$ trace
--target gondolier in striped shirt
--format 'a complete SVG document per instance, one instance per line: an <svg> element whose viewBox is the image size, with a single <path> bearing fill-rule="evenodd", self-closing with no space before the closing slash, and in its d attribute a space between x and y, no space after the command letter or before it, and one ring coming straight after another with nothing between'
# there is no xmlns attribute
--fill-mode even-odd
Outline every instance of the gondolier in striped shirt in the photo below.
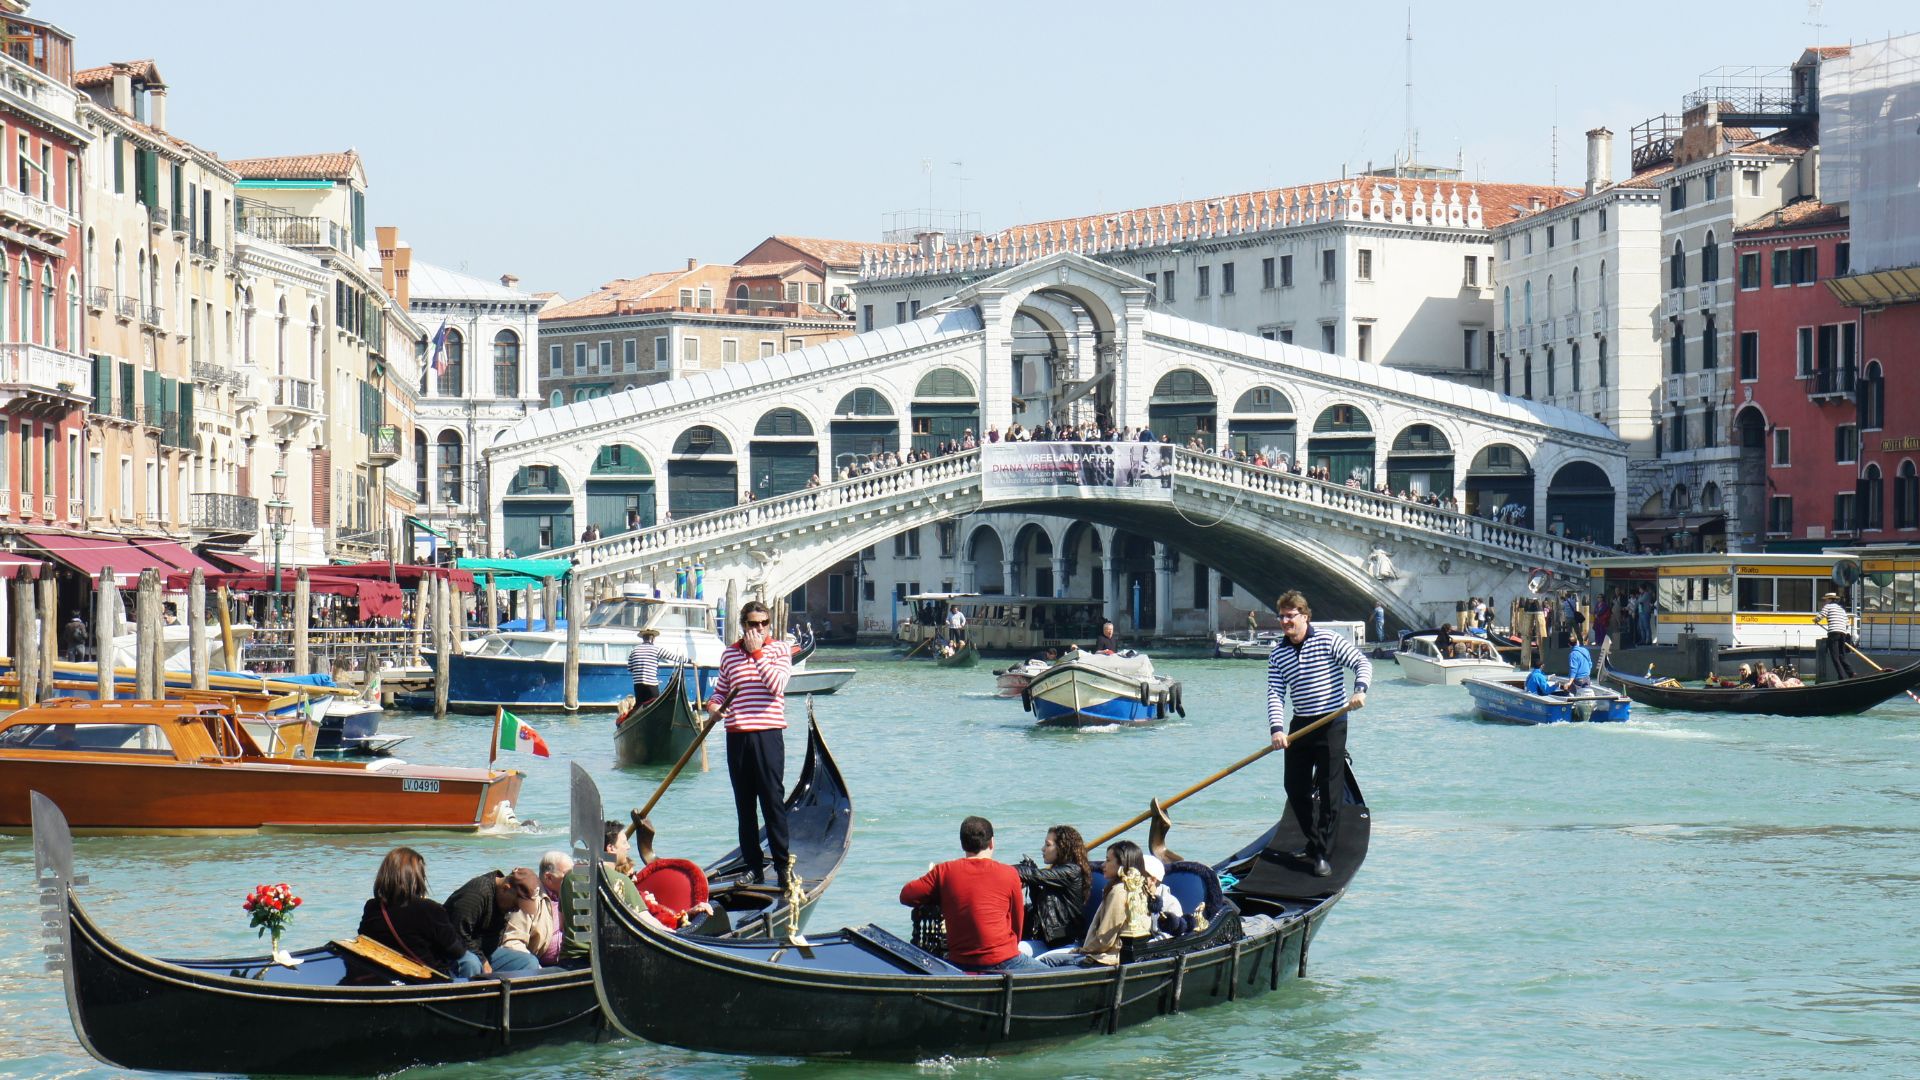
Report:
<svg viewBox="0 0 1920 1080"><path fill-rule="evenodd" d="M772 634L770 609L761 601L749 601L741 606L742 636L723 650L713 694L706 704L711 720L719 720L725 705L726 749L738 821L740 851L755 883L765 881L755 808L765 820L768 849L782 890L787 884L788 829L784 799L784 694L791 672L790 647Z"/></svg>
<svg viewBox="0 0 1920 1080"><path fill-rule="evenodd" d="M1851 618L1835 592L1827 592L1823 598L1824 603L1815 620L1826 628L1824 647L1835 671L1843 678L1851 678L1855 675L1845 654L1850 640Z"/></svg>
<svg viewBox="0 0 1920 1080"><path fill-rule="evenodd" d="M635 705L644 705L654 700L659 692L659 670L662 665L670 667L687 665L688 661L659 647L656 643L659 632L657 628L647 627L639 631L641 641L628 653L627 664L634 687Z"/></svg>
<svg viewBox="0 0 1920 1080"><path fill-rule="evenodd" d="M1362 709L1372 676L1371 663L1350 641L1312 625L1310 605L1299 591L1288 591L1275 602L1284 635L1269 654L1267 710L1272 745L1285 750L1284 782L1288 803L1307 843L1293 857L1309 864L1315 877L1330 877L1340 795L1343 787L1347 725L1344 717L1297 741L1290 740L1283 705L1291 701L1293 731L1348 704L1344 672L1351 669L1357 676L1350 707Z"/></svg>

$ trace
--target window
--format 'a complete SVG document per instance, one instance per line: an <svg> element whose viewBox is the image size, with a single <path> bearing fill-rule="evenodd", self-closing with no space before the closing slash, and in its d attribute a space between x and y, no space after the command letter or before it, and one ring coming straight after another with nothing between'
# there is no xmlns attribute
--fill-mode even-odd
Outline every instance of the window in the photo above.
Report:
<svg viewBox="0 0 1920 1080"><path fill-rule="evenodd" d="M1682 242L1676 238L1670 255L1669 284L1669 289L1679 289L1684 287L1686 283L1686 260L1684 248Z"/></svg>
<svg viewBox="0 0 1920 1080"><path fill-rule="evenodd" d="M1262 258L1262 289L1272 289L1276 287L1276 261L1273 257Z"/></svg>
<svg viewBox="0 0 1920 1080"><path fill-rule="evenodd" d="M1469 370L1473 369L1477 351L1477 339L1479 331L1474 328L1463 328L1463 369Z"/></svg>
<svg viewBox="0 0 1920 1080"><path fill-rule="evenodd" d="M1596 362L1597 385L1603 387L1609 385L1608 358L1608 341L1605 337L1601 337L1598 342L1598 348Z"/></svg>
<svg viewBox="0 0 1920 1080"><path fill-rule="evenodd" d="M873 304L862 305L861 326L863 332L870 331L874 328Z"/></svg>
<svg viewBox="0 0 1920 1080"><path fill-rule="evenodd" d="M1717 333L1715 316L1709 315L1705 319L1705 324L1701 338L1702 354L1701 370L1711 370L1717 368Z"/></svg>
<svg viewBox="0 0 1920 1080"><path fill-rule="evenodd" d="M1204 298L1211 295L1211 268L1207 266L1199 266L1197 270L1196 297Z"/></svg>
<svg viewBox="0 0 1920 1080"><path fill-rule="evenodd" d="M1760 193L1761 172L1757 169L1744 169L1742 173L1742 182L1745 195L1749 197L1758 197Z"/></svg>
<svg viewBox="0 0 1920 1080"><path fill-rule="evenodd" d="M1701 253L1701 282L1712 282L1719 280L1719 252L1715 233L1709 229Z"/></svg>
<svg viewBox="0 0 1920 1080"><path fill-rule="evenodd" d="M608 340L603 340L597 343L597 370L599 374L610 374L613 369L612 341Z"/></svg>
<svg viewBox="0 0 1920 1080"><path fill-rule="evenodd" d="M808 282L806 285L806 294L807 302L814 304L819 304L821 300L821 284L817 282Z"/></svg>
<svg viewBox="0 0 1920 1080"><path fill-rule="evenodd" d="M722 365L731 364L738 362L738 348L739 344L736 339L722 339Z"/></svg>
<svg viewBox="0 0 1920 1080"><path fill-rule="evenodd" d="M920 558L920 533L919 528L898 534L894 538L894 556L901 558Z"/></svg>
<svg viewBox="0 0 1920 1080"><path fill-rule="evenodd" d="M1552 225L1548 225L1545 230L1546 246L1549 250L1556 246L1556 227Z"/></svg>
<svg viewBox="0 0 1920 1080"><path fill-rule="evenodd" d="M1602 206L1598 211L1597 219L1599 232L1604 233L1608 232L1608 209Z"/></svg>
<svg viewBox="0 0 1920 1080"><path fill-rule="evenodd" d="M799 303L801 296L801 283L790 281L784 283L783 300L788 303Z"/></svg>
<svg viewBox="0 0 1920 1080"><path fill-rule="evenodd" d="M1687 434L1687 419L1684 411L1676 408L1669 427L1670 435L1670 449L1676 452L1684 451L1688 447Z"/></svg>
<svg viewBox="0 0 1920 1080"><path fill-rule="evenodd" d="M1373 252L1369 249L1359 249L1357 253L1357 265L1356 272L1358 280L1369 281L1373 280Z"/></svg>
<svg viewBox="0 0 1920 1080"><path fill-rule="evenodd" d="M681 341L681 366L688 369L697 368L700 361L699 338L685 337Z"/></svg>
<svg viewBox="0 0 1920 1080"><path fill-rule="evenodd" d="M1861 504L1862 528L1868 530L1880 530L1884 528L1884 491L1883 474L1877 464L1868 464L1859 485L1860 492L1863 497Z"/></svg>
<svg viewBox="0 0 1920 1080"><path fill-rule="evenodd" d="M1744 381L1752 381L1758 379L1758 334L1752 330L1740 334L1739 378Z"/></svg>
<svg viewBox="0 0 1920 1080"><path fill-rule="evenodd" d="M1843 242L1836 243L1835 251L1833 276L1846 276L1850 271L1850 242Z"/></svg>
<svg viewBox="0 0 1920 1080"><path fill-rule="evenodd" d="M1294 331L1290 328L1284 328L1279 331L1279 340L1283 343L1291 344L1294 340Z"/></svg>
<svg viewBox="0 0 1920 1080"><path fill-rule="evenodd" d="M436 390L440 396L458 397L464 395L464 334L450 328L445 331L441 360L444 366L438 376Z"/></svg>
<svg viewBox="0 0 1920 1080"><path fill-rule="evenodd" d="M1557 370L1554 347L1549 346L1545 349L1544 366L1546 374L1546 392L1549 399L1557 393Z"/></svg>
<svg viewBox="0 0 1920 1080"><path fill-rule="evenodd" d="M1356 326L1358 359L1364 362L1372 362L1371 350L1372 325L1367 323L1361 323Z"/></svg>
<svg viewBox="0 0 1920 1080"><path fill-rule="evenodd" d="M586 375L589 371L588 344L584 342L575 342L574 347L574 356L573 375Z"/></svg>
<svg viewBox="0 0 1920 1080"><path fill-rule="evenodd" d="M1776 249L1772 254L1772 283L1775 288L1791 285L1791 252L1785 249Z"/></svg>
<svg viewBox="0 0 1920 1080"><path fill-rule="evenodd" d="M520 393L520 347L518 335L510 330L502 329L496 333L493 343L494 396L498 398L518 397Z"/></svg>
<svg viewBox="0 0 1920 1080"><path fill-rule="evenodd" d="M840 614L846 612L846 583L848 575L840 574L832 574L827 576L828 594L828 613L833 614Z"/></svg>
<svg viewBox="0 0 1920 1080"><path fill-rule="evenodd" d="M1856 524L1856 499L1854 491L1835 493L1832 530L1837 533L1854 531Z"/></svg>
<svg viewBox="0 0 1920 1080"><path fill-rule="evenodd" d="M1335 327L1329 323L1321 326L1322 343L1321 350L1328 353L1335 352Z"/></svg>
<svg viewBox="0 0 1920 1080"><path fill-rule="evenodd" d="M957 551L957 525L950 521L940 523L936 526L940 552L940 556L944 558L951 558L955 556ZM943 587L943 592L952 590Z"/></svg>
<svg viewBox="0 0 1920 1080"><path fill-rule="evenodd" d="M913 299L908 302L908 313L909 319L917 319L919 314L921 304L918 299Z"/></svg>
<svg viewBox="0 0 1920 1080"><path fill-rule="evenodd" d="M1161 297L1163 301L1170 303L1176 301L1175 284L1175 270L1167 269L1161 273Z"/></svg>
<svg viewBox="0 0 1920 1080"><path fill-rule="evenodd" d="M1709 404L1703 407L1701 423L1701 445L1705 447L1712 447L1717 445L1717 430L1716 411L1713 405Z"/></svg>
<svg viewBox="0 0 1920 1080"><path fill-rule="evenodd" d="M1571 346L1569 362L1570 362L1571 388L1576 392L1582 389L1582 381L1580 345L1576 343Z"/></svg>
<svg viewBox="0 0 1920 1080"><path fill-rule="evenodd" d="M549 359L549 376L555 376L564 375L563 347L559 344L550 344L548 353Z"/></svg>
<svg viewBox="0 0 1920 1080"><path fill-rule="evenodd" d="M1858 434L1856 424L1843 424L1835 427L1834 436L1835 464L1851 464L1857 460Z"/></svg>
<svg viewBox="0 0 1920 1080"><path fill-rule="evenodd" d="M1818 275L1817 247L1802 247L1793 250L1793 281L1795 285L1804 285L1816 282Z"/></svg>
<svg viewBox="0 0 1920 1080"><path fill-rule="evenodd" d="M1784 468L1791 466L1791 444L1790 429L1784 428L1776 428L1773 433L1773 451L1772 466Z"/></svg>
<svg viewBox="0 0 1920 1080"><path fill-rule="evenodd" d="M1221 264L1221 295L1233 295L1235 291L1235 264L1231 262Z"/></svg>
<svg viewBox="0 0 1920 1080"><path fill-rule="evenodd" d="M1522 391L1523 397L1531 400L1533 396L1533 363L1532 354L1523 354L1523 387Z"/></svg>
<svg viewBox="0 0 1920 1080"><path fill-rule="evenodd" d="M1534 249L1534 234L1532 230L1528 230L1522 234L1523 242L1523 254L1532 254Z"/></svg>
<svg viewBox="0 0 1920 1080"><path fill-rule="evenodd" d="M684 308L693 306L693 302L694 290L690 288L683 288L678 290L678 306Z"/></svg>
<svg viewBox="0 0 1920 1080"><path fill-rule="evenodd" d="M896 323L904 323L907 319L907 305L905 300L896 302Z"/></svg>
<svg viewBox="0 0 1920 1080"><path fill-rule="evenodd" d="M1575 215L1570 220L1570 239L1577 242L1581 237L1581 216Z"/></svg>
<svg viewBox="0 0 1920 1080"><path fill-rule="evenodd" d="M1791 534L1793 527L1792 500L1790 496L1772 496L1769 500L1767 531L1771 534ZM1757 176L1757 172L1748 174Z"/></svg>
<svg viewBox="0 0 1920 1080"><path fill-rule="evenodd" d="M1703 199L1708 202L1717 198L1717 173L1709 172L1702 176L1703 184Z"/></svg>
<svg viewBox="0 0 1920 1080"><path fill-rule="evenodd" d="M668 370L670 366L669 351L669 341L667 335L663 334L653 338L653 345L654 361L653 366L655 370Z"/></svg>
<svg viewBox="0 0 1920 1080"><path fill-rule="evenodd" d="M776 347L774 342L770 340L764 340L760 342L759 352L760 358L767 358L775 355Z"/></svg>
<svg viewBox="0 0 1920 1080"><path fill-rule="evenodd" d="M1670 373L1675 374L1683 374L1686 370L1686 357L1684 321L1677 319L1671 322L1670 361Z"/></svg>
<svg viewBox="0 0 1920 1080"><path fill-rule="evenodd" d="M1905 530L1920 527L1920 477L1913 460L1905 460L1900 465L1894 481L1894 500L1895 528Z"/></svg>
<svg viewBox="0 0 1920 1080"><path fill-rule="evenodd" d="M1469 255L1464 257L1464 285L1471 287L1478 287L1478 260L1476 256Z"/></svg>
<svg viewBox="0 0 1920 1080"><path fill-rule="evenodd" d="M703 309L709 309L713 307L713 292L711 287L700 287L697 291L696 306Z"/></svg>
<svg viewBox="0 0 1920 1080"><path fill-rule="evenodd" d="M1799 327L1796 336L1796 376L1802 378L1810 377L1813 373L1815 352L1814 327Z"/></svg>
<svg viewBox="0 0 1920 1080"><path fill-rule="evenodd" d="M1669 189L1669 211L1676 211L1684 209L1687 204L1685 180L1676 180Z"/></svg>
<svg viewBox="0 0 1920 1080"><path fill-rule="evenodd" d="M1743 290L1754 290L1760 288L1761 278L1760 255L1756 252L1744 252L1739 255L1738 282L1739 288Z"/></svg>
<svg viewBox="0 0 1920 1080"><path fill-rule="evenodd" d="M1322 282L1331 282L1335 280L1336 253L1334 249L1326 249L1321 252L1322 272Z"/></svg>
<svg viewBox="0 0 1920 1080"><path fill-rule="evenodd" d="M637 348L637 340L633 338L622 339L622 371L627 372L634 372L638 371Z"/></svg>
<svg viewBox="0 0 1920 1080"><path fill-rule="evenodd" d="M1159 273L1156 271L1147 272L1145 276L1150 285L1155 298L1159 296Z"/></svg>
<svg viewBox="0 0 1920 1080"><path fill-rule="evenodd" d="M1280 286L1284 288L1292 287L1294 283L1293 266L1293 255L1282 255L1280 259Z"/></svg>

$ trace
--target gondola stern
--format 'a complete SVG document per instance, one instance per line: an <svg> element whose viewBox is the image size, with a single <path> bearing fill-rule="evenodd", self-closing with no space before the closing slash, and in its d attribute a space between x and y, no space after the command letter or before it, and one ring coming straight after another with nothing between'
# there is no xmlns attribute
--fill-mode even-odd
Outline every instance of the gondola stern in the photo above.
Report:
<svg viewBox="0 0 1920 1080"><path fill-rule="evenodd" d="M44 972L60 975L75 1037L89 1055L108 1065L122 1065L105 1056L89 1036L79 995L74 960L74 921L87 918L73 894L74 887L87 884L87 877L75 873L72 833L65 815L52 799L39 791L30 791L29 796L36 869L37 902L41 910L41 929Z"/></svg>

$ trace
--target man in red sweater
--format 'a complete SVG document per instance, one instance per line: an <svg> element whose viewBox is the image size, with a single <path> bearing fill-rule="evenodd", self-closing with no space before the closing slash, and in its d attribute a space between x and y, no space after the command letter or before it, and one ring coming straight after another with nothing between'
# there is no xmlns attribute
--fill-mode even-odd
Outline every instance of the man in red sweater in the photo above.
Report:
<svg viewBox="0 0 1920 1080"><path fill-rule="evenodd" d="M902 887L900 903L912 907L938 902L945 920L949 962L972 972L1043 972L1055 970L1019 952L1024 908L1022 887L1016 870L994 860L993 825L985 818L971 815L963 821L959 834L964 857L936 865L924 876Z"/></svg>

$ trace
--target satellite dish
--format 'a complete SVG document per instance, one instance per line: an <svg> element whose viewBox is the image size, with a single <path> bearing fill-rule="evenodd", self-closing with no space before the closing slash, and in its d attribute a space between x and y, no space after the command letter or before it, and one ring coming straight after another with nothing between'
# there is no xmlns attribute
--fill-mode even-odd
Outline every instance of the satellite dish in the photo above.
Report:
<svg viewBox="0 0 1920 1080"><path fill-rule="evenodd" d="M1862 573L1858 562L1851 560L1843 560L1835 564L1832 570L1831 578L1835 585L1843 589L1850 589L1859 583Z"/></svg>
<svg viewBox="0 0 1920 1080"><path fill-rule="evenodd" d="M1537 596L1549 587L1553 576L1551 572L1543 568L1536 568L1529 572L1526 582L1526 587L1529 593Z"/></svg>

